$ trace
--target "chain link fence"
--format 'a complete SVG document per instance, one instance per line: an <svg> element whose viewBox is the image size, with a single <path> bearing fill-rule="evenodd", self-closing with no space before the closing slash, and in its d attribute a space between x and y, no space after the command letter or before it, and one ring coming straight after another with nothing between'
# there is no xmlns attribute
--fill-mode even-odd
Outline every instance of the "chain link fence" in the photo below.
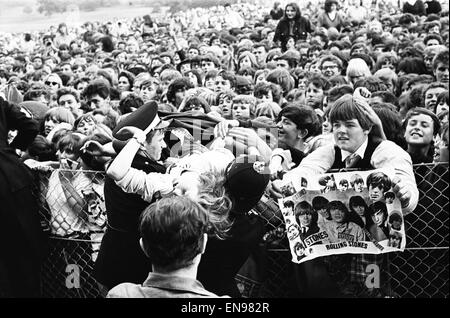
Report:
<svg viewBox="0 0 450 318"><path fill-rule="evenodd" d="M103 192L104 173L91 171L51 170L34 170L35 178L35 194L38 200L42 228L49 236L48 254L42 266L41 275L42 296L49 298L92 298L101 296L97 283L92 276L93 268L100 246L101 241L106 228L106 211Z"/></svg>
<svg viewBox="0 0 450 318"><path fill-rule="evenodd" d="M35 191L39 202L43 228L50 236L50 246L47 258L42 268L42 297L86 298L102 297L96 282L91 275L106 223L106 214L103 195L104 172L80 171L50 170L48 171L35 171L36 181ZM407 240L406 250L402 252L383 254L381 293L365 293L364 297L449 297L449 259L448 164L415 165L414 169L420 194L418 208L405 217ZM283 218L277 202L265 196L254 209L254 213L265 220L266 233L261 244L237 276L236 281L244 297L272 298L298 297L298 291L294 277L293 268Z"/></svg>

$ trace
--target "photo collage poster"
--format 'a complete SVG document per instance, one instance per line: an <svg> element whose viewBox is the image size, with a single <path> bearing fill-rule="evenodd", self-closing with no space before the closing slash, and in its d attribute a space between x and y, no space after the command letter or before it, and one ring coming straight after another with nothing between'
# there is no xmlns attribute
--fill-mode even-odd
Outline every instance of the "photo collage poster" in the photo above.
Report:
<svg viewBox="0 0 450 318"><path fill-rule="evenodd" d="M278 201L284 219L293 262L300 263L322 256L351 253L356 254L378 254L397 251L404 251L406 240L403 216L400 202L393 192L391 178L395 175L391 171L376 169L378 170L329 173L295 180L296 184L289 182L282 187L283 198Z"/></svg>

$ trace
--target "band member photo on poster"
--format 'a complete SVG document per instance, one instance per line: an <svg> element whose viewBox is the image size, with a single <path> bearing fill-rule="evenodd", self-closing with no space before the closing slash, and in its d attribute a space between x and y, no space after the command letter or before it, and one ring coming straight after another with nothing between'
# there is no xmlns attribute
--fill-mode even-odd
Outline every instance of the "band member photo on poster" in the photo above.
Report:
<svg viewBox="0 0 450 318"><path fill-rule="evenodd" d="M395 251L404 250L406 244L403 218L400 201L393 195L391 178L392 172L379 169L370 171L346 172L333 173L308 178L295 188L296 193L285 197L279 200L280 207L285 221L288 240L290 245L293 263L301 263L322 256L337 254L353 253L378 254ZM291 190L296 185L291 182L288 186Z"/></svg>

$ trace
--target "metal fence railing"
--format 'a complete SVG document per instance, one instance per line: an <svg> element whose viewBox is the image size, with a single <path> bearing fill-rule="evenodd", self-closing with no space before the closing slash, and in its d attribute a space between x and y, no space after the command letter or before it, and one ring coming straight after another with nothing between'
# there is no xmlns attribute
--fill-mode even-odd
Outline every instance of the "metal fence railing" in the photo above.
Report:
<svg viewBox="0 0 450 318"><path fill-rule="evenodd" d="M99 172L55 171L36 171L36 195L39 201L43 227L50 237L50 249L42 268L42 297L92 298L102 296L91 274L105 227L106 214L103 196L103 186L104 174ZM418 208L405 217L407 244L406 251L384 254L382 293L371 294L367 297L449 297L449 197L448 164L414 165L415 175L420 194ZM235 278L244 297L298 297L298 292L293 274L293 265L285 232L283 217L276 201L264 196L254 211L266 221L266 233L258 251ZM76 216L70 209L78 209Z"/></svg>

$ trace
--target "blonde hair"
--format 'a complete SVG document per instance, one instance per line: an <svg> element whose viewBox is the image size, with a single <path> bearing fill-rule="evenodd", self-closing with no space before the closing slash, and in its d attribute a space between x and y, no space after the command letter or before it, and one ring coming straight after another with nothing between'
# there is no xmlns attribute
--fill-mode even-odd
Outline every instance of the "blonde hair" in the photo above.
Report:
<svg viewBox="0 0 450 318"><path fill-rule="evenodd" d="M349 61L347 68L346 75L348 79L352 76L356 76L365 75L365 77L368 77L372 75L370 70L367 64L363 59L359 58L354 58Z"/></svg>
<svg viewBox="0 0 450 318"><path fill-rule="evenodd" d="M227 233L231 227L232 223L229 218L229 214L232 207L232 202L226 192L224 185L225 180L224 173L220 173L209 171L200 175L199 176L199 192L197 202L204 208L208 210L210 234L215 236L220 239L224 239L227 237Z"/></svg>

